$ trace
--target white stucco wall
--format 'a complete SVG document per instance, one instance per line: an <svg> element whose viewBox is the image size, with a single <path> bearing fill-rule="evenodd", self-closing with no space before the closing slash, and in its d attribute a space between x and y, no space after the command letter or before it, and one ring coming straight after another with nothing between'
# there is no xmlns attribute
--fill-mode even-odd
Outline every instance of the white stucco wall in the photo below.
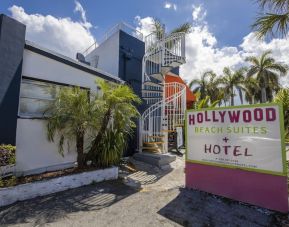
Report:
<svg viewBox="0 0 289 227"><path fill-rule="evenodd" d="M24 172L24 174L31 174L35 173L44 172L51 170L64 168L72 165L72 163L76 161L76 155L75 146L73 143L68 146L65 143L64 150L64 156L60 155L58 151L57 139L54 143L47 141L46 130L46 121L38 119L17 119L16 149L16 171L21 174Z"/></svg>
<svg viewBox="0 0 289 227"><path fill-rule="evenodd" d="M83 71L63 63L57 61L42 55L36 53L26 49L25 48L24 52L22 75L27 76L33 78L46 80L61 83L74 85L78 86L85 87L95 90L96 86L95 81L97 77L94 75Z"/></svg>
<svg viewBox="0 0 289 227"><path fill-rule="evenodd" d="M99 56L98 65L97 67L104 71L105 71L115 76L118 76L119 64L119 31L117 31L99 46L86 56L86 60L90 62L92 61L91 59L96 57L94 56L98 55Z"/></svg>
<svg viewBox="0 0 289 227"><path fill-rule="evenodd" d="M16 169L19 174L30 174L54 170L57 169L66 168L72 165L76 160L75 146L71 145L69 150L65 145L64 152L65 156L63 158L58 152L58 147L55 140L55 143L48 142L46 135L46 121L41 119L25 119L20 116L17 121L16 146L17 146L16 153ZM92 90L97 90L95 82L97 76L83 71L76 68L36 53L29 50L25 49L24 53L22 75L28 77L61 83L79 86L89 88Z"/></svg>

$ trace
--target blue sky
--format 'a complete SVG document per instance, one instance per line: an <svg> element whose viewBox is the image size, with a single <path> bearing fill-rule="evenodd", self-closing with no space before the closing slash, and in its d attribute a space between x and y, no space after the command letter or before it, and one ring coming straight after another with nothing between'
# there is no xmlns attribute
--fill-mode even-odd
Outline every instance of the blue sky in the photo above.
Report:
<svg viewBox="0 0 289 227"><path fill-rule="evenodd" d="M170 29L184 22L194 22L191 16L192 12L192 5L198 5L202 4L207 11L207 21L210 26L211 31L219 41L219 45L237 45L241 43L243 37L250 32L250 25L256 15L258 9L253 0L207 0L203 1L197 0L177 0L168 2L177 5L177 10L163 8L167 2L162 0L124 0L120 1L114 0L99 1L87 0L79 0L81 4L86 11L87 20L98 28L91 29L92 34L99 39L104 32L109 28L120 21L125 21L133 25L135 16L146 17L148 16L160 18L167 26ZM22 6L28 14L33 14L37 13L45 15L49 14L59 18L70 17L74 20L78 20L79 15L73 12L75 5L74 0L58 1L60 0L31 0L27 1L21 0L12 1L6 0L1 0L0 12L10 15L8 8L14 5Z"/></svg>
<svg viewBox="0 0 289 227"><path fill-rule="evenodd" d="M224 67L229 67L233 69L246 65L245 58L252 55L260 55L263 51L271 50L274 58L280 62L289 64L289 40L275 38L267 41L257 40L250 27L260 10L254 0L127 0L108 0L104 1L86 0L21 0L1 0L0 11L12 17L26 25L26 38L42 46L73 58L76 52L81 52L96 41L98 44L107 30L120 21L124 21L132 25L146 35L150 32L153 17L160 19L169 30L185 22L190 22L193 26L186 39L186 51L187 63L181 67L181 77L188 81L200 77L206 70L213 70L220 76ZM282 79L282 84L289 86L289 77Z"/></svg>

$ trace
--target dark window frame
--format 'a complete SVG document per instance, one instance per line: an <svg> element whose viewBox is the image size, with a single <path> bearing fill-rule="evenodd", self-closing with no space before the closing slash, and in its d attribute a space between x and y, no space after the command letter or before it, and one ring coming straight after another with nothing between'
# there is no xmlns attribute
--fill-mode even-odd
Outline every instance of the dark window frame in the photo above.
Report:
<svg viewBox="0 0 289 227"><path fill-rule="evenodd" d="M22 75L21 82L22 85L22 80L29 80L37 82L35 83L40 82L47 83L53 85L67 87L79 87L79 88L87 91L88 93L89 98L90 96L90 88L64 83L48 80L37 78L26 76ZM22 97L20 92L19 97L18 119L39 119L44 120L48 118L49 117L42 115L42 116L35 114L34 117L31 113L31 115L26 114L28 115L23 114L20 112L21 98L25 98L41 100L53 101L53 99L49 99L33 97ZM20 88L21 90L21 85Z"/></svg>

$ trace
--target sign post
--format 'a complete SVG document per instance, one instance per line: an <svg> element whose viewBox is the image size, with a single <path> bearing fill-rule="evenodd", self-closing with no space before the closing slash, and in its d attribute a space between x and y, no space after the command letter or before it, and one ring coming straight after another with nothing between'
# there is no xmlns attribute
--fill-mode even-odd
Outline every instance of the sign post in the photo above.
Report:
<svg viewBox="0 0 289 227"><path fill-rule="evenodd" d="M177 137L177 148L179 148L183 146L184 145L183 136L183 128L181 127L176 127Z"/></svg>
<svg viewBox="0 0 289 227"><path fill-rule="evenodd" d="M282 107L277 104L262 104L256 105L194 110L187 111L186 120L186 187L193 188L271 209L283 212L288 212L288 206L287 171L284 135L283 113Z"/></svg>

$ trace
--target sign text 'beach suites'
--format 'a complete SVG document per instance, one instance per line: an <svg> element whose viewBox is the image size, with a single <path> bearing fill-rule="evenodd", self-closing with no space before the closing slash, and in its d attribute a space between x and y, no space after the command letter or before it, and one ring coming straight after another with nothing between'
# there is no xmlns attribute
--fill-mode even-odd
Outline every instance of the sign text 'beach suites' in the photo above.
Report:
<svg viewBox="0 0 289 227"><path fill-rule="evenodd" d="M254 171L280 175L284 174L282 138L280 116L281 113L278 105L262 106L252 107L248 106L232 108L207 109L188 112L187 117L187 160L193 162L226 167L241 168Z"/></svg>

